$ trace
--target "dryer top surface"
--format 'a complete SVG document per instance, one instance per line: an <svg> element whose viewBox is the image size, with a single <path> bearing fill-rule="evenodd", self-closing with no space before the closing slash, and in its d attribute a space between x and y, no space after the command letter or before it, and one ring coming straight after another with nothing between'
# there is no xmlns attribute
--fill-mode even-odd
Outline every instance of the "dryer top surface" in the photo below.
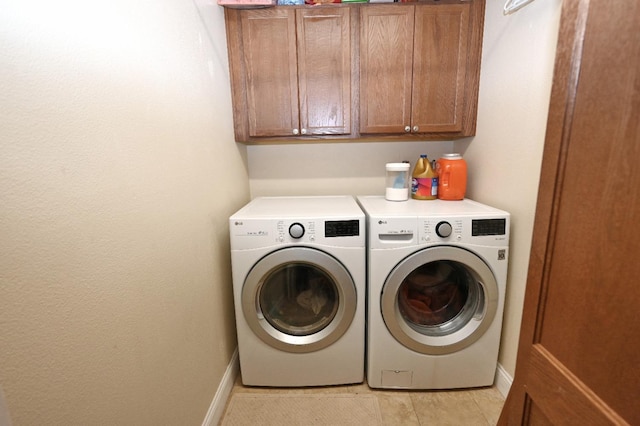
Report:
<svg viewBox="0 0 640 426"><path fill-rule="evenodd" d="M293 197L260 197L256 198L242 208L230 218L235 219L280 219L293 218L297 219L310 218L319 218L323 219L340 218L349 218L356 219L363 218L364 214L354 198L351 196L311 196L301 197L295 196Z"/></svg>

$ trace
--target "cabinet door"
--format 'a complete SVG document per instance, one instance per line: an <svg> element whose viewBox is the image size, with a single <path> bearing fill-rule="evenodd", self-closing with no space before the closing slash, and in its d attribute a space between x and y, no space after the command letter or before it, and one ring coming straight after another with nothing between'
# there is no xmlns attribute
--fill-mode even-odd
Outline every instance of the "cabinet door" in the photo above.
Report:
<svg viewBox="0 0 640 426"><path fill-rule="evenodd" d="M354 5L296 6L249 10L225 9L235 132L237 142L262 143L278 140L305 141L299 136L322 137L337 140L383 135L388 140L436 140L473 136L475 131L485 0L468 0L463 2L407 3Z"/></svg>
<svg viewBox="0 0 640 426"><path fill-rule="evenodd" d="M414 23L414 6L391 5L369 5L361 8L360 59L360 133L405 133L405 127L410 126Z"/></svg>
<svg viewBox="0 0 640 426"><path fill-rule="evenodd" d="M244 10L241 14L242 42L245 76L249 137L291 136L299 126L295 17L295 10L284 8L270 8L268 9Z"/></svg>
<svg viewBox="0 0 640 426"><path fill-rule="evenodd" d="M469 27L470 3L464 4L446 4L435 6L415 6L415 26L411 120L413 132L461 132L464 109Z"/></svg>
<svg viewBox="0 0 640 426"><path fill-rule="evenodd" d="M304 135L347 134L351 131L351 50L352 45L350 33L350 8L334 8L318 9L302 8L297 10L298 84L299 89L300 121L300 134Z"/></svg>

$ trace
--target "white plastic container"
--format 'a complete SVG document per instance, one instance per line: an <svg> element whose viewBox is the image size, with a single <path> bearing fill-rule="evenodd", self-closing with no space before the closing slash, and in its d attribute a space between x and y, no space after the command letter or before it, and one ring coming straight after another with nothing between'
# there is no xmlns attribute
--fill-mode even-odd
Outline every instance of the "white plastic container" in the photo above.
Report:
<svg viewBox="0 0 640 426"><path fill-rule="evenodd" d="M409 173L410 163L386 163L386 182L385 199L391 201L406 201L409 197Z"/></svg>

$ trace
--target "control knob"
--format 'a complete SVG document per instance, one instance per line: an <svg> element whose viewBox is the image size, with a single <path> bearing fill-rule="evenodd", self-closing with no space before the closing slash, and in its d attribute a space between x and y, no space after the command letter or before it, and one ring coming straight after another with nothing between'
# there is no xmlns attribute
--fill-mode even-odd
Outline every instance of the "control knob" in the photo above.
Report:
<svg viewBox="0 0 640 426"><path fill-rule="evenodd" d="M436 233L439 237L444 238L449 237L452 233L452 228L451 224L445 221L442 221L437 224L435 229Z"/></svg>
<svg viewBox="0 0 640 426"><path fill-rule="evenodd" d="M303 225L299 223L294 223L290 225L289 229L289 233L292 238L297 239L301 238L304 234L305 230Z"/></svg>

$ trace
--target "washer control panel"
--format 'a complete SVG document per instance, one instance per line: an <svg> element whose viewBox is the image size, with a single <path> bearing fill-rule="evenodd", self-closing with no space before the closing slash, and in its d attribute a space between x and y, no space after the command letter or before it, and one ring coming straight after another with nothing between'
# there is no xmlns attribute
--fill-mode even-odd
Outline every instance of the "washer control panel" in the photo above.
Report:
<svg viewBox="0 0 640 426"><path fill-rule="evenodd" d="M486 244L493 245L495 242L501 244L508 239L508 218L480 218L458 217L445 217L419 218L419 243L469 243Z"/></svg>
<svg viewBox="0 0 640 426"><path fill-rule="evenodd" d="M461 218L422 218L420 221L420 243L439 242L443 241L450 242L459 242L463 240L464 220Z"/></svg>
<svg viewBox="0 0 640 426"><path fill-rule="evenodd" d="M394 217L374 217L369 220L369 247L373 249L403 247L414 245L431 244L447 244L468 243L492 245L503 245L508 238L508 218L475 218L459 216L409 217Z"/></svg>
<svg viewBox="0 0 640 426"><path fill-rule="evenodd" d="M456 201L435 200L431 201L408 200L404 202L389 202L382 196L358 196L357 200L368 219L368 248L373 249L385 249L406 248L412 246L473 244L487 246L504 246L508 244L510 228L510 213L467 199Z"/></svg>

